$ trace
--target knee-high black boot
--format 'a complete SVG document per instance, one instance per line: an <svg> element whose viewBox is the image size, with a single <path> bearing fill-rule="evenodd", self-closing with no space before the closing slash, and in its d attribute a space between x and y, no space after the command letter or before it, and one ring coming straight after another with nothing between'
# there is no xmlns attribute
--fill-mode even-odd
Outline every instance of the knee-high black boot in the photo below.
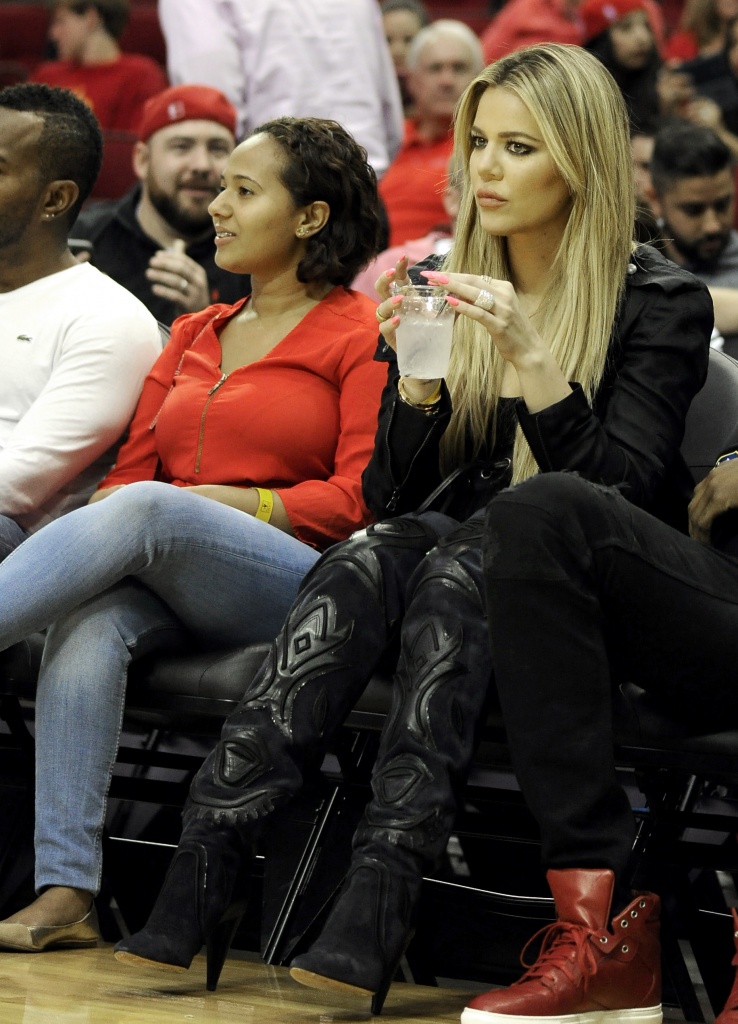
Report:
<svg viewBox="0 0 738 1024"><path fill-rule="evenodd" d="M424 871L434 868L445 850L455 814L457 789L466 777L474 748L475 729L485 703L491 672L481 586L481 521L475 518L459 528L428 555L411 582L411 597L402 631L401 656L396 677L393 710L384 732L372 782L373 795L355 835L352 861L344 886L319 938L308 952L292 961L293 978L312 987L331 988L372 996L372 1012L379 1014L392 978L412 932L414 915Z"/></svg>
<svg viewBox="0 0 738 1024"><path fill-rule="evenodd" d="M438 530L456 525L446 517L431 514L425 517L405 517L372 526L328 551L313 568L303 582L294 605L261 670L248 687L236 711L226 720L219 743L194 778L190 793L191 814L220 823L243 823L261 818L295 794L301 786L304 760L324 747L360 696L404 611L404 599L408 581L428 550L438 541Z"/></svg>
<svg viewBox="0 0 738 1024"><path fill-rule="evenodd" d="M446 517L432 515L422 518L408 517L375 526L328 551L309 573L273 649L223 729L221 739L192 782L182 838L147 927L116 946L116 957L126 963L144 962L173 969L186 969L203 942L217 938L218 954L211 972L214 988L238 920L228 935L223 917L236 918L228 909L244 850L255 842L269 813L292 797L302 785L302 761L326 743L350 710L368 680L403 609L407 580L442 531L456 525Z"/></svg>

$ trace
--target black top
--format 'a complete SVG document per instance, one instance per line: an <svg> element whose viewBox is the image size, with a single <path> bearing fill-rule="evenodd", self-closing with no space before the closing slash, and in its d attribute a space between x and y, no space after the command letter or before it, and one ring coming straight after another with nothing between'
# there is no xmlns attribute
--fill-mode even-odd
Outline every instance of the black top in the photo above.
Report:
<svg viewBox="0 0 738 1024"><path fill-rule="evenodd" d="M93 243L91 263L135 295L150 311L157 320L168 325L183 312L182 308L154 294L145 273L151 258L162 247L143 231L135 216L140 196L140 184L120 199L93 203L80 214L70 233L70 237L87 239ZM234 274L218 267L214 260L215 249L212 235L187 247L186 254L204 268L210 287L210 302L234 303L251 292L249 275Z"/></svg>
<svg viewBox="0 0 738 1024"><path fill-rule="evenodd" d="M522 398L509 400L541 471L574 470L594 482L618 487L627 498L683 530L686 526L686 509L694 484L679 452L690 402L706 381L709 342L714 320L712 302L704 284L648 246L640 246L633 255L623 298L610 341L606 370L591 409L577 383L571 395L538 413L530 414ZM374 359L388 362L388 383L383 392L374 451L363 477L364 500L379 520L416 510L441 483L438 446L451 416L451 399L444 384L438 411L432 416L401 401L397 393L398 370L394 353L381 339ZM499 421L495 449L472 461L430 504L462 520L479 510L510 480L509 457L512 430ZM429 257L410 272L415 279L420 269L440 266L440 257ZM505 417L505 402L498 411L498 420Z"/></svg>

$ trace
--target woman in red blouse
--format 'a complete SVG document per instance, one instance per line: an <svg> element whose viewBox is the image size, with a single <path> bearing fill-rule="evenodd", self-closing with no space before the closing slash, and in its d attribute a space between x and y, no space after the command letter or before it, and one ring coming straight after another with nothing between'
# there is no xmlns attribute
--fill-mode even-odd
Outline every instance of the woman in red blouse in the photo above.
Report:
<svg viewBox="0 0 738 1024"><path fill-rule="evenodd" d="M31 537L3 564L0 579L0 648L50 624L36 703L36 901L0 924L0 947L27 951L94 944L98 937L92 905L101 877L100 843L109 781L117 748L128 664L151 650L175 650L190 642L216 648L269 640L277 633L301 580L322 550L369 522L359 479L372 451L385 366L373 360L377 336L375 302L345 287L378 250L377 184L364 152L336 122L286 118L266 123L234 151L226 165L221 193L211 205L220 267L252 276L252 294L232 306L217 305L175 321L170 340L145 383L128 438L113 469L87 507L67 515Z"/></svg>

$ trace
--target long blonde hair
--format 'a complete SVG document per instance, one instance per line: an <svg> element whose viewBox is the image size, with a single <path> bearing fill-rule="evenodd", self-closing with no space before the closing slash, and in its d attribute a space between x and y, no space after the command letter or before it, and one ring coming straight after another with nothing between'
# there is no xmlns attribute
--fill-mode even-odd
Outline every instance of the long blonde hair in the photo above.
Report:
<svg viewBox="0 0 738 1024"><path fill-rule="evenodd" d="M519 50L486 67L461 96L455 118L455 165L463 169L462 197L454 245L444 264L444 270L510 279L506 238L490 236L480 228L470 176L471 132L480 98L488 88L505 87L525 103L538 124L543 139L571 195L571 212L551 270L550 284L536 315L540 332L568 380L578 380L590 402L604 373L608 345L632 252L635 206L627 112L620 92L609 73L595 57L576 45L544 44ZM468 317L457 317L448 383L455 410L441 445L441 466L446 472L494 440L495 415L505 365L486 331ZM513 481L517 482L538 471L532 454L518 427L513 456ZM472 437L473 453L468 452L468 437Z"/></svg>

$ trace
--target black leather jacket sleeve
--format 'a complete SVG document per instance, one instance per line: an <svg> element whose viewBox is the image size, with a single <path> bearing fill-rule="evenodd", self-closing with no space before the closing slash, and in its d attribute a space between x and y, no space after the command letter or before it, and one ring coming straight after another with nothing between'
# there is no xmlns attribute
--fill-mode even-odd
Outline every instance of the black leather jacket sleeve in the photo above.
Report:
<svg viewBox="0 0 738 1024"><path fill-rule="evenodd" d="M592 481L618 487L631 502L647 509L678 454L690 403L704 383L707 373L709 341L714 321L711 297L705 285L650 251L640 258L611 342L608 366L591 410L578 386L568 398L532 416L521 399L518 403L518 419L542 472L566 470L576 471Z"/></svg>

